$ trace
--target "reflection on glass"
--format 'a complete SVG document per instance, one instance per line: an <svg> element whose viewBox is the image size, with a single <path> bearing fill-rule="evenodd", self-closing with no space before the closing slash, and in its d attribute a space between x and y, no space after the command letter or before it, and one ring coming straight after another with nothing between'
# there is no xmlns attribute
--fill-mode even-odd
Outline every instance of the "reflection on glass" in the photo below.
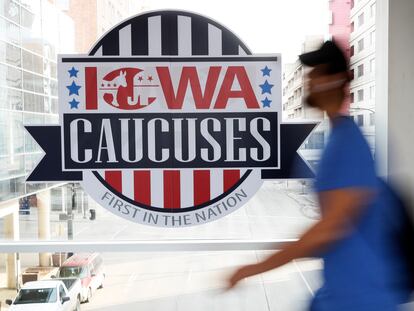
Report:
<svg viewBox="0 0 414 311"><path fill-rule="evenodd" d="M11 0L2 0L0 4L0 15L2 15L11 20L14 22L19 23L20 21L20 6L13 1Z"/></svg>
<svg viewBox="0 0 414 311"><path fill-rule="evenodd" d="M41 57L27 51L23 50L22 52L23 68L27 70L35 72L41 74L43 73L43 62Z"/></svg>
<svg viewBox="0 0 414 311"><path fill-rule="evenodd" d="M16 88L21 88L22 85L21 70L17 69L13 67L2 64L0 64L0 86L8 86Z"/></svg>
<svg viewBox="0 0 414 311"><path fill-rule="evenodd" d="M41 112L48 112L46 111L45 111L44 96L26 92L24 92L24 111Z"/></svg>
<svg viewBox="0 0 414 311"><path fill-rule="evenodd" d="M9 64L17 67L21 67L21 49L11 44L1 41L0 42L0 62L8 63Z"/></svg>
<svg viewBox="0 0 414 311"><path fill-rule="evenodd" d="M12 23L1 17L0 18L0 39L1 39L5 41L9 41L15 44L19 45L20 43L20 27L15 24Z"/></svg>
<svg viewBox="0 0 414 311"><path fill-rule="evenodd" d="M22 92L17 90L12 89L3 87L0 87L0 108L3 109L22 110L23 108L22 96ZM0 111L0 113L4 113L2 112Z"/></svg>
<svg viewBox="0 0 414 311"><path fill-rule="evenodd" d="M25 90L27 90L38 93L44 93L44 86L43 77L38 75L23 71L23 86Z"/></svg>
<svg viewBox="0 0 414 311"><path fill-rule="evenodd" d="M13 304L17 305L20 304L31 304L52 303L56 302L57 297L56 292L56 288L40 288L36 289L21 289L18 295Z"/></svg>
<svg viewBox="0 0 414 311"><path fill-rule="evenodd" d="M59 270L59 277L62 278L71 277L82 278L86 277L86 268L84 267L73 266L71 267L61 267Z"/></svg>

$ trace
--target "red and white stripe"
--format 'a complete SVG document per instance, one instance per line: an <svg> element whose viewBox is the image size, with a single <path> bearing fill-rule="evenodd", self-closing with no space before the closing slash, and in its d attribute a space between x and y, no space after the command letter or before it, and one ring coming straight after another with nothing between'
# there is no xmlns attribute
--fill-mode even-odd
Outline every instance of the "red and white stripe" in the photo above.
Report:
<svg viewBox="0 0 414 311"><path fill-rule="evenodd" d="M155 169L153 170L131 170L99 171L101 175L110 186L127 197L140 204L161 208L185 208L199 205L210 201L227 191L237 183L246 170L234 169L188 169L172 170ZM148 17L148 56L162 56L161 27L161 16ZM178 16L178 56L191 56L191 18L187 16ZM208 56L217 56L222 55L222 30L209 23L208 28ZM127 25L119 31L120 56L132 56L131 41L131 26ZM87 91L87 96L93 96L87 102L92 104L87 109L96 109L97 101L92 93ZM99 48L94 55L102 56L102 48ZM239 46L239 55L246 55L245 51ZM92 76L97 74L90 68Z"/></svg>
<svg viewBox="0 0 414 311"><path fill-rule="evenodd" d="M234 186L239 180L244 171L238 170L206 169L200 170L185 169L181 170L123 170L101 171L100 174L111 187L120 193L139 204L162 208L183 208L195 206L208 202L225 192Z"/></svg>

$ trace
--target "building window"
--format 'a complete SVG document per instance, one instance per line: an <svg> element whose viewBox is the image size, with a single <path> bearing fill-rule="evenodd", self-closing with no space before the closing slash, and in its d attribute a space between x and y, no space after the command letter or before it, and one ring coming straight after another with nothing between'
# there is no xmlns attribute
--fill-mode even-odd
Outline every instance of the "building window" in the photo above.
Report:
<svg viewBox="0 0 414 311"><path fill-rule="evenodd" d="M353 32L354 30L354 22L351 22L350 27L350 31Z"/></svg>
<svg viewBox="0 0 414 311"><path fill-rule="evenodd" d="M364 23L364 13L361 13L358 17L358 26L361 27Z"/></svg>
<svg viewBox="0 0 414 311"><path fill-rule="evenodd" d="M370 12L371 18L375 18L376 8L376 3L373 3L370 7Z"/></svg>
<svg viewBox="0 0 414 311"><path fill-rule="evenodd" d="M375 117L374 113L370 113L370 125L373 126L375 125Z"/></svg>
<svg viewBox="0 0 414 311"><path fill-rule="evenodd" d="M371 32L370 35L370 44L373 45L375 44L375 30Z"/></svg>
<svg viewBox="0 0 414 311"><path fill-rule="evenodd" d="M361 52L364 48L364 38L363 38L359 40L358 43L358 52Z"/></svg>
<svg viewBox="0 0 414 311"><path fill-rule="evenodd" d="M350 79L353 80L354 78L354 69L351 69L350 72Z"/></svg>
<svg viewBox="0 0 414 311"><path fill-rule="evenodd" d="M354 94L352 91L350 94L350 103L354 103Z"/></svg>
<svg viewBox="0 0 414 311"><path fill-rule="evenodd" d="M357 93L358 95L358 101L360 102L364 100L364 91L365 90L361 89L360 90L359 89Z"/></svg>
<svg viewBox="0 0 414 311"><path fill-rule="evenodd" d="M351 57L354 56L354 46L353 44L350 48L350 55Z"/></svg>
<svg viewBox="0 0 414 311"><path fill-rule="evenodd" d="M375 86L370 86L370 99L374 99L375 97Z"/></svg>
<svg viewBox="0 0 414 311"><path fill-rule="evenodd" d="M305 143L305 149L323 149L324 145L324 141L325 137L324 132L314 132Z"/></svg>
<svg viewBox="0 0 414 311"><path fill-rule="evenodd" d="M356 122L358 126L362 127L364 124L364 119L362 114L358 115L357 114L357 118Z"/></svg>
<svg viewBox="0 0 414 311"><path fill-rule="evenodd" d="M375 58L374 58L370 60L370 72L373 73L375 72Z"/></svg>
<svg viewBox="0 0 414 311"><path fill-rule="evenodd" d="M351 0L350 3L350 8L352 9L354 6L354 0Z"/></svg>
<svg viewBox="0 0 414 311"><path fill-rule="evenodd" d="M364 65L362 64L358 66L358 77L359 77L363 76L364 72Z"/></svg>

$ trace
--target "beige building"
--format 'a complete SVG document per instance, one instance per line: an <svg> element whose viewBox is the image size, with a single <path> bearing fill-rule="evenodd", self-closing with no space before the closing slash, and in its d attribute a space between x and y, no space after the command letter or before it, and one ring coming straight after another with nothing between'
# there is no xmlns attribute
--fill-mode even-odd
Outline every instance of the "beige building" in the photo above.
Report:
<svg viewBox="0 0 414 311"><path fill-rule="evenodd" d="M282 119L286 122L293 122L307 120L311 120L320 121L324 119L324 114L318 110L310 107L305 104L306 92L305 83L306 69L298 60L293 63L284 65L282 79ZM326 133L327 126L326 122L322 122L304 143L299 153L315 168L318 161L327 136ZM302 47L302 53L304 53L318 49L324 41L323 36L307 36Z"/></svg>
<svg viewBox="0 0 414 311"><path fill-rule="evenodd" d="M56 0L56 2L60 7L64 11L73 19L75 26L75 47L77 53L87 53L95 42L108 30L123 20L146 9L145 2L142 0L71 0Z"/></svg>
<svg viewBox="0 0 414 311"><path fill-rule="evenodd" d="M350 67L353 78L350 87L350 113L354 118L355 121L361 129L373 150L375 142L375 62L375 37L376 25L375 21L376 9L376 0L359 0L354 2L354 5L351 10L350 61Z"/></svg>
<svg viewBox="0 0 414 311"><path fill-rule="evenodd" d="M284 67L282 82L282 118L286 120L299 119L320 119L324 116L318 111L305 105L304 99L306 98L305 81L305 69L302 65L299 60L298 60L293 63L287 64ZM318 49L323 42L323 36L307 36L302 47L302 53L304 53Z"/></svg>

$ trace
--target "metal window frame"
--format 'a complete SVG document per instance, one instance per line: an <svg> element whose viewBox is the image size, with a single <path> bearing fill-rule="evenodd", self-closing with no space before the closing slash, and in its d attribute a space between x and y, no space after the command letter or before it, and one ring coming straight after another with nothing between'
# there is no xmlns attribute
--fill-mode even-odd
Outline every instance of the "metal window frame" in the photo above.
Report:
<svg viewBox="0 0 414 311"><path fill-rule="evenodd" d="M285 246L297 241L297 239L278 239L268 240L264 239L250 240L219 240L150 240L142 241L136 240L104 241L13 241L0 243L0 253L40 253L45 252L49 253L68 252L136 252L138 253L145 252L200 252L223 251L259 251L278 250Z"/></svg>

